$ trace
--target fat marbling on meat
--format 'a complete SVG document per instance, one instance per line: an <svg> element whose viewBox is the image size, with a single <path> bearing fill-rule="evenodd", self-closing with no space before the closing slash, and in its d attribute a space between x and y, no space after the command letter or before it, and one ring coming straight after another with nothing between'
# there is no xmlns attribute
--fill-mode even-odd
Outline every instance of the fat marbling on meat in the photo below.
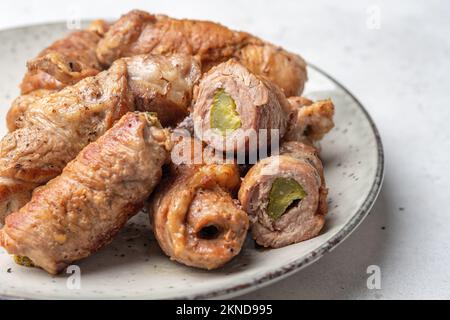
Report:
<svg viewBox="0 0 450 320"><path fill-rule="evenodd" d="M295 110L291 107L287 99L277 86L263 77L254 74L244 66L232 59L214 67L207 73L203 75L198 85L194 90L194 98L192 115L195 133L197 137L216 149L228 152L245 153L253 153L268 146L274 138L278 141L284 136L290 120L294 115ZM220 124L224 119L230 119L227 124ZM224 106L219 105L225 100Z"/></svg>
<svg viewBox="0 0 450 320"><path fill-rule="evenodd" d="M92 77L85 78L76 84L41 98L31 103L24 114L16 124L18 128L4 137L0 144L0 223L6 215L24 205L30 198L32 190L60 174L65 165L75 157L85 146L99 137L127 112L136 110L157 112L161 117L163 126L182 118L180 114L187 111L194 84L200 76L200 68L195 58L178 55L171 56L145 55L121 59L115 62L110 69Z"/></svg>

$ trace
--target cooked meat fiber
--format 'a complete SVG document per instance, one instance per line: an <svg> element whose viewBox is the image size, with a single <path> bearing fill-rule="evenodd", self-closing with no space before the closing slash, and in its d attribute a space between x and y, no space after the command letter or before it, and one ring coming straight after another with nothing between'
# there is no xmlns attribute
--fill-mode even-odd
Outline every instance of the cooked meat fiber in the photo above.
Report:
<svg viewBox="0 0 450 320"><path fill-rule="evenodd" d="M325 134L329 132L334 126L333 118L334 114L334 106L331 100L322 100L314 102L302 97L290 97L288 100L296 113L296 116L292 118L289 124L289 128L284 138L287 141L302 141L311 144L316 141L321 140Z"/></svg>
<svg viewBox="0 0 450 320"><path fill-rule="evenodd" d="M231 192L239 187L240 179L238 169L235 164L219 164L210 159L205 159L205 163L191 164L192 159L188 153L187 162L181 162L177 165L172 163L170 173L160 185L151 200L149 210L155 236L162 250L173 260L186 265L209 270L219 268L229 261L240 252L246 236L249 222L246 214L231 196ZM182 153L191 152L194 145L201 146L201 142L188 137L177 142L173 150L178 150ZM204 157L210 157L206 153Z"/></svg>
<svg viewBox="0 0 450 320"><path fill-rule="evenodd" d="M252 235L257 243L265 247L278 248L315 237L323 227L327 210L327 191L323 174L323 168L315 148L309 145L298 142L286 142L281 146L280 154L263 159L253 166L242 181L238 196L243 208L250 216Z"/></svg>
<svg viewBox="0 0 450 320"><path fill-rule="evenodd" d="M129 87L132 92L136 109L146 111L156 112L163 126L173 126L184 119L189 113L188 107L190 106L192 98L194 84L199 80L201 74L201 70L197 59L194 57L176 54L171 56L151 55L136 56L123 59L127 65L129 76Z"/></svg>
<svg viewBox="0 0 450 320"><path fill-rule="evenodd" d="M27 63L28 69L21 84L21 93L26 94L39 89L58 90L75 83L86 77L95 75L103 69L96 56L96 49L97 45L109 26L104 20L95 20L88 29L72 32L64 38L57 41L42 51L38 56Z"/></svg>
<svg viewBox="0 0 450 320"><path fill-rule="evenodd" d="M98 59L105 65L111 65L113 61L121 57L147 53L164 54L180 53L200 56L203 72L208 71L211 67L231 58L235 58L256 74L265 76L282 88L287 96L299 95L303 90L304 84L307 78L306 64L301 57L259 39L247 33L234 31L219 24L207 21L188 20L184 19L180 20L161 15L153 15L143 11L134 10L122 16L116 23L114 23L99 44L97 50Z"/></svg>
<svg viewBox="0 0 450 320"><path fill-rule="evenodd" d="M7 114L6 119L7 124L9 132L11 132L22 126L19 122L23 121L23 116L30 105L31 105L38 100L55 91L52 90L42 89L38 89L26 94L22 95L16 98L13 102Z"/></svg>
<svg viewBox="0 0 450 320"><path fill-rule="evenodd" d="M39 266L51 274L56 274L73 262L87 257L111 241L114 236L131 217L137 213L162 176L162 167L168 156L167 146L168 134L159 124L157 118L146 113L128 113L99 139L85 147L75 159L71 161L60 175L35 191L30 202L6 218L6 224L0 232L0 244L11 254L29 258L35 266Z"/></svg>
<svg viewBox="0 0 450 320"><path fill-rule="evenodd" d="M194 58L183 56L174 56L168 57L148 55L122 59L115 62L109 70L83 80L74 85L44 97L30 104L20 121L15 121L18 129L6 135L2 140L0 146L0 222L8 214L24 205L35 187L43 184L60 174L65 165L70 161L89 143L97 139L128 111L140 110L161 112L164 125L176 120L181 112L187 112L194 82L199 78L199 66Z"/></svg>
<svg viewBox="0 0 450 320"><path fill-rule="evenodd" d="M0 219L2 223L6 215L19 209L30 199L32 190L36 187L59 175L67 163L76 157L83 147L95 140L113 125L115 121L128 111L135 109L127 91L127 71L125 62L119 62L111 67L109 71L101 73L97 76L85 79L74 85L35 101L29 105L21 120L16 122L17 130L6 135L1 141L0 148Z"/></svg>
<svg viewBox="0 0 450 320"><path fill-rule="evenodd" d="M195 88L192 117L196 136L218 150L242 153L246 151L254 152L270 143L271 133L277 133L280 140L286 132L289 120L293 115L293 109L279 88L263 77L254 74L241 64L232 59L213 68L203 76L197 88ZM267 133L266 137L262 134L265 128Z"/></svg>

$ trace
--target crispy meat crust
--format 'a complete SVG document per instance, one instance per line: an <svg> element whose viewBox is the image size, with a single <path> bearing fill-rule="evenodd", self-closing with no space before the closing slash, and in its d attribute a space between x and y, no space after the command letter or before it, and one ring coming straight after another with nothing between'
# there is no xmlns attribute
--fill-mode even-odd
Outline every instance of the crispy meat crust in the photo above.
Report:
<svg viewBox="0 0 450 320"><path fill-rule="evenodd" d="M22 94L26 94L38 89L55 90L59 90L68 85L71 85L89 76L95 75L101 71L102 67L97 58L96 53L96 48L98 43L107 30L109 26L104 20L95 20L88 29L72 32L64 38L58 40L44 50L40 52L38 56L27 63L28 70L24 77L20 86Z"/></svg>
<svg viewBox="0 0 450 320"><path fill-rule="evenodd" d="M115 234L120 230L127 220L137 212L162 176L162 166L167 159L168 153L166 149L168 134L158 126L156 118L143 113L128 113L112 128L96 141L88 145L64 170L61 175L35 191L30 202L18 211L7 217L5 226L0 232L0 244L11 254L28 257L34 264L53 274L60 272L70 263L88 256L111 241Z"/></svg>
<svg viewBox="0 0 450 320"><path fill-rule="evenodd" d="M325 183L322 164L314 147L298 142L287 142L281 146L280 154L263 159L250 169L243 180L238 196L243 208L250 216L252 235L258 244L267 247L277 248L309 239L316 236L323 227L327 210L327 190ZM273 181L278 177L293 178L301 185L306 193L306 197L290 208L277 220L273 220L266 212L269 200L269 195Z"/></svg>
<svg viewBox="0 0 450 320"><path fill-rule="evenodd" d="M246 214L231 196L231 192L239 186L240 180L238 169L235 164L217 164L206 154L195 164L191 164L190 161L171 165L170 174L161 183L150 202L149 210L155 236L162 249L171 259L186 265L209 270L219 268L229 261L240 252L246 236L249 222ZM193 150L195 144L202 150L200 141L189 138L185 138L178 142L180 151L186 153ZM189 159L193 161L194 153L190 153L183 159Z"/></svg>
<svg viewBox="0 0 450 320"><path fill-rule="evenodd" d="M284 138L285 141L302 141L311 144L323 138L334 126L333 118L334 114L334 104L330 99L326 100L321 100L314 102L302 97L290 97L288 100L297 115L291 119L287 132Z"/></svg>

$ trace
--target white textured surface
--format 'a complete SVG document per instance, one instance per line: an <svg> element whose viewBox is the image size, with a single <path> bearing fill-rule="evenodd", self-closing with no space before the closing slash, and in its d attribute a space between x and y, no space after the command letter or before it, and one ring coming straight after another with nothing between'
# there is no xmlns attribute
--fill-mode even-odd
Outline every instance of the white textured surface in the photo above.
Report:
<svg viewBox="0 0 450 320"><path fill-rule="evenodd" d="M111 5L109 1L76 1L77 5L69 6L63 1L14 1L0 1L0 28L43 22L64 20L73 12L78 12L83 18L115 17L133 7L183 17L199 18L215 20L234 28L246 30L301 54L309 61L327 71L351 90L367 108L377 124L384 142L386 161L385 183L379 198L370 216L341 246L318 262L285 280L245 296L251 299L292 298L354 298L358 299L421 298L450 298L450 208L450 127L448 123L450 119L450 58L450 25L448 18L450 3L441 1L347 1L341 5L333 1L146 1L118 1ZM370 265L378 265L382 269L381 290L368 290L366 286L366 268ZM372 30L366 27L368 6L377 5L381 11L381 29Z"/></svg>

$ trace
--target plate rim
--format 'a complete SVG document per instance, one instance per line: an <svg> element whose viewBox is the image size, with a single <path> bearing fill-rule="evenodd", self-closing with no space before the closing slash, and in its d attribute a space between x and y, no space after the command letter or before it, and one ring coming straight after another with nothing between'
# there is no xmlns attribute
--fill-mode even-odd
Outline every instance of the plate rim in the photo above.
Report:
<svg viewBox="0 0 450 320"><path fill-rule="evenodd" d="M326 72L312 63L307 62L307 66L324 76L334 83L349 96L363 113L369 124L375 138L377 151L377 166L374 180L367 196L357 211L347 223L330 239L306 255L295 260L289 264L267 272L252 279L239 284L235 284L219 289L206 290L202 293L190 295L182 295L169 298L176 300L198 299L229 298L241 295L269 285L295 273L315 262L342 243L360 224L368 214L373 206L380 192L384 177L385 167L384 151L381 137L373 119L363 105L342 83ZM0 32L44 26L57 25L65 24L61 21L55 21L55 22L31 24L6 28L2 28ZM0 299L36 299L31 297L1 294ZM149 296L143 295L140 299L153 299ZM82 19L82 24L91 21L91 20Z"/></svg>

